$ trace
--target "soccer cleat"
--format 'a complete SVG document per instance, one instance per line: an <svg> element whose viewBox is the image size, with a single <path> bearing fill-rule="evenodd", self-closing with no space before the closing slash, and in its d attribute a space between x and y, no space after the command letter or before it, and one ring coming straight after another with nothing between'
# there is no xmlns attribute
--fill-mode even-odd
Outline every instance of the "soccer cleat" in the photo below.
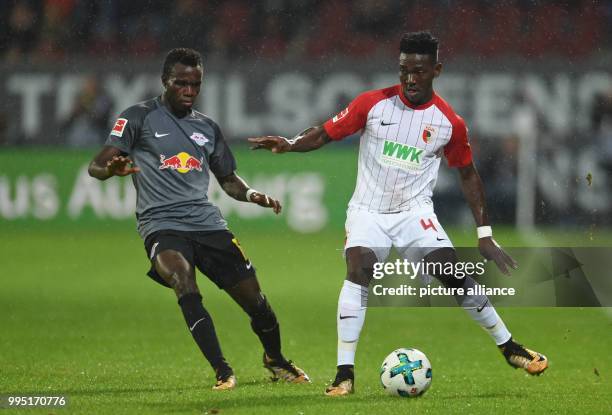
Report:
<svg viewBox="0 0 612 415"><path fill-rule="evenodd" d="M507 361L513 368L522 368L532 375L539 375L547 369L548 365L548 359L543 355L537 352L528 349L510 339L509 341L499 347Z"/></svg>
<svg viewBox="0 0 612 415"><path fill-rule="evenodd" d="M230 390L236 388L236 378L230 368L229 370L219 371L216 372L216 380L217 378L215 385L211 388L214 390Z"/></svg>
<svg viewBox="0 0 612 415"><path fill-rule="evenodd" d="M337 383L335 381L332 385L326 388L325 393L326 396L345 396L354 393L353 383L353 379L347 379Z"/></svg>
<svg viewBox="0 0 612 415"><path fill-rule="evenodd" d="M282 380L291 383L299 384L304 383L310 383L310 380L308 376L302 369L298 367L291 361L284 360L282 361L275 361L270 358L264 353L263 360L264 368L268 369L272 374L271 380L274 381Z"/></svg>
<svg viewBox="0 0 612 415"><path fill-rule="evenodd" d="M325 389L325 395L330 396L345 396L354 393L354 374L353 369L339 369L336 375L334 382L330 386Z"/></svg>

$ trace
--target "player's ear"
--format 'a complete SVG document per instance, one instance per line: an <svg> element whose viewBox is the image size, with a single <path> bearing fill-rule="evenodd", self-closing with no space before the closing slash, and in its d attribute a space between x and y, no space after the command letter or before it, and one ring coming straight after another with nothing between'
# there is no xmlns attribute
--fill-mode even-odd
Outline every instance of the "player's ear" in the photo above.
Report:
<svg viewBox="0 0 612 415"><path fill-rule="evenodd" d="M436 78L441 74L442 68L442 63L440 62L436 62L436 63L434 66L434 78Z"/></svg>
<svg viewBox="0 0 612 415"><path fill-rule="evenodd" d="M168 80L166 76L164 75L161 76L162 86L165 91L167 88L167 82Z"/></svg>

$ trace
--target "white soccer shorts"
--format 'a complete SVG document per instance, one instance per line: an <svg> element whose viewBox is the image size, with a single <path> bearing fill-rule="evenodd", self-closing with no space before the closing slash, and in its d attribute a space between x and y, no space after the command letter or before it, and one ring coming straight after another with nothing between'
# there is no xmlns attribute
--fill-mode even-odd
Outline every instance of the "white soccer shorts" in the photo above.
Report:
<svg viewBox="0 0 612 415"><path fill-rule="evenodd" d="M438 220L431 204L423 207L395 213L384 214L357 209L348 209L345 226L346 234L345 252L347 248L360 246L372 249L375 253L379 262L384 262L388 257L391 247L395 247L401 256L411 261L419 261L427 254L439 248L447 247L453 248L452 243Z"/></svg>

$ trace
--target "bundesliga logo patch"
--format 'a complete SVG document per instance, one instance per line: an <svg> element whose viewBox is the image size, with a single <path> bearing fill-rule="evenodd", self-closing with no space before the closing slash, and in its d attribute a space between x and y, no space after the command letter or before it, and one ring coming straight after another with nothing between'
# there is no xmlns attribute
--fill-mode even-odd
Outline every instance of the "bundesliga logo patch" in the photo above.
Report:
<svg viewBox="0 0 612 415"><path fill-rule="evenodd" d="M111 131L111 135L117 136L118 137L122 137L125 127L127 124L128 120L124 118L118 118L114 126Z"/></svg>

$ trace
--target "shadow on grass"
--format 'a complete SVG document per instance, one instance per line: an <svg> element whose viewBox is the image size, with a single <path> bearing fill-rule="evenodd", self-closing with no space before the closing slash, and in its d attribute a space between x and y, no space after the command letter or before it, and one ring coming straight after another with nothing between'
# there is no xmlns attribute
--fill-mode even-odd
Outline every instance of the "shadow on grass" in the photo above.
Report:
<svg viewBox="0 0 612 415"><path fill-rule="evenodd" d="M119 394L152 393L161 392L165 393L172 392L178 393L183 392L200 391L208 393L213 384L210 385L200 384L189 386L152 386L132 387L102 387L98 388L94 387L89 388L69 389L56 390L52 392L45 392L45 394L61 395L69 397L76 396L114 395ZM3 391L3 394L11 396L36 396L41 395L41 390L32 390L28 391L20 390L18 391ZM246 381L240 382L240 386L256 386L262 384L268 384L271 382L266 379L254 379Z"/></svg>
<svg viewBox="0 0 612 415"><path fill-rule="evenodd" d="M345 405L363 404L368 406L389 404L396 405L403 403L410 405L410 403L421 402L428 398L404 399L387 396L383 394L374 396L370 393L358 394L340 398L331 398L323 395L321 389L312 387L299 393L288 391L286 395L279 394L283 391L260 392L257 396L249 395L239 395L233 392L211 393L201 397L202 399L177 402L169 402L161 404L144 403L148 407L169 413L191 411L200 411L205 412L214 409L221 411L234 409L241 410L267 407L271 409L277 408L285 413L295 410L307 412L312 411L315 406L324 406L328 408ZM457 396L459 395L436 396L436 399L463 401L468 401L480 399L528 399L523 395L516 393L509 394L501 391L500 392L480 393Z"/></svg>
<svg viewBox="0 0 612 415"><path fill-rule="evenodd" d="M324 396L319 389L310 393L280 395L276 394L261 394L257 396L242 396L236 395L231 392L220 393L214 395L203 396L201 400L194 400L178 402L169 402L161 404L145 403L144 405L150 408L167 413L198 411L211 413L211 409L215 409L222 413L226 410L240 410L260 408L278 409L285 413L293 413L293 409L311 413L313 405L324 405L329 408L339 405L362 403L372 404L371 395L355 395L345 398L332 398Z"/></svg>
<svg viewBox="0 0 612 415"><path fill-rule="evenodd" d="M457 401L469 399L494 399L505 398L516 399L520 400L525 399L525 400L532 399L532 397L517 392L511 393L503 391L498 392L478 393L463 395L450 395L436 396L436 399L441 400L455 400Z"/></svg>
<svg viewBox="0 0 612 415"><path fill-rule="evenodd" d="M127 387L105 388L71 389L63 389L60 391L53 391L53 395L61 395L69 397L74 396L115 395L154 392L178 392L176 393L191 391L208 391L212 385L200 385L175 387L171 386L159 386L149 387L145 386L139 387ZM40 390L32 391L26 391L21 390L15 391L2 392L6 395L35 396L42 394ZM240 382L240 385L255 385L269 383L267 380L253 380L245 382ZM45 393L49 395L50 391Z"/></svg>
<svg viewBox="0 0 612 415"><path fill-rule="evenodd" d="M169 390L184 391L201 389L200 386L174 388L168 387L160 387L123 387L109 388L69 389L55 390L51 392L48 391L43 394L49 396L63 395L69 398L73 396L88 396L112 394L128 394L135 393L158 392L168 392ZM41 390L31 391L25 391L21 390L17 392L6 392L5 395L26 396L36 396L41 395Z"/></svg>

